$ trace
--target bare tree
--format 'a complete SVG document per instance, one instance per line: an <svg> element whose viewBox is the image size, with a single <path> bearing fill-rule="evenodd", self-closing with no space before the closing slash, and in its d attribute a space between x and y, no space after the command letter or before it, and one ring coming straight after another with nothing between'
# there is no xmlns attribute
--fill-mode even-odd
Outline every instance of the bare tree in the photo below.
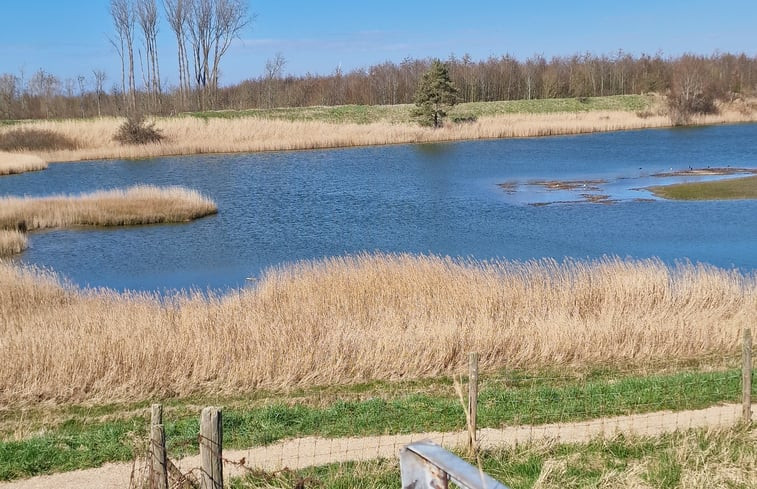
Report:
<svg viewBox="0 0 757 489"><path fill-rule="evenodd" d="M13 114L13 104L21 95L21 79L13 74L7 73L0 75L0 117L7 119L11 118Z"/></svg>
<svg viewBox="0 0 757 489"><path fill-rule="evenodd" d="M136 107L136 87L134 73L134 60L133 43L135 24L135 12L133 0L110 0L110 10L118 38L118 41L111 39L111 43L116 49L121 59L122 69L122 92L129 98L128 103L133 111ZM127 72L128 74L128 90L126 84Z"/></svg>
<svg viewBox="0 0 757 489"><path fill-rule="evenodd" d="M161 86L157 52L158 14L157 6L155 0L136 0L136 16L143 35L147 68L146 73L146 86L147 90L150 95L150 102L153 108L157 108L160 98L161 90Z"/></svg>
<svg viewBox="0 0 757 489"><path fill-rule="evenodd" d="M233 40L251 21L246 0L191 0L191 7L187 26L192 45L195 81L201 93L200 105L204 107L210 98L214 96L218 87L220 61L228 50Z"/></svg>
<svg viewBox="0 0 757 489"><path fill-rule="evenodd" d="M270 108L274 106L274 85L282 76L284 67L286 64L286 60L282 54L279 52L275 54L274 58L271 58L266 61L265 70L266 104Z"/></svg>
<svg viewBox="0 0 757 489"><path fill-rule="evenodd" d="M179 89L182 107L186 106L186 100L190 89L189 84L189 70L186 46L187 29L191 7L192 0L163 0L167 19L171 28L176 36L179 74Z"/></svg>
<svg viewBox="0 0 757 489"><path fill-rule="evenodd" d="M105 94L104 89L104 83L107 77L105 72L102 70L93 70L93 73L95 84L98 117L101 117L101 105L102 99Z"/></svg>

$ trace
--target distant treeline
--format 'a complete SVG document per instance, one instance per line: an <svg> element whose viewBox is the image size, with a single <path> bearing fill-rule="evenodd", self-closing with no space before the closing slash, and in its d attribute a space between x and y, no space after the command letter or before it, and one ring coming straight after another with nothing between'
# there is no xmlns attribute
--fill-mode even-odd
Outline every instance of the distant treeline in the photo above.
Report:
<svg viewBox="0 0 757 489"><path fill-rule="evenodd" d="M510 56L494 57L476 62L467 55L461 58L452 56L446 60L453 81L459 89L460 102L471 102L545 98L586 97L656 92L687 97L691 95L714 99L757 93L757 58L741 54L689 55L673 58L646 55L636 56L620 52L614 55L585 54L547 59L538 55L522 61ZM266 73L262 76L218 89L211 110L355 104L377 105L412 103L421 76L429 68L431 60L407 59L399 63L389 62L344 73L338 69L329 75L283 75L286 59L279 55L266 64ZM101 71L71 79L62 80L42 69L28 77L9 73L0 75L0 119L21 119L87 117L126 114L127 108L121 87L116 82L106 91L107 76ZM181 96L179 88L164 88L158 100L146 90L136 90L137 105L143 111L158 114L171 114L200 109L200 97Z"/></svg>

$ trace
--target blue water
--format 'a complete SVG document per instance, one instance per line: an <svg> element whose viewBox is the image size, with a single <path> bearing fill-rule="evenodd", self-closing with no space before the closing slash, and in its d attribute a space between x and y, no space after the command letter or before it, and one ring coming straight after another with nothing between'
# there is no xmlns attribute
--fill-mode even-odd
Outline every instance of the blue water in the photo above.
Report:
<svg viewBox="0 0 757 489"><path fill-rule="evenodd" d="M651 175L662 171L725 166L757 168L757 124L637 131L550 138L500 140L311 151L235 154L54 164L44 171L0 178L0 195L42 195L83 192L142 184L181 185L200 190L218 203L220 214L184 224L107 229L55 230L31 234L30 248L16 260L52 268L78 285L145 290L160 290L182 288L223 289L245 285L245 277L258 276L265 268L293 261L370 251L428 253L484 259L589 258L611 255L640 258L658 257L667 262L688 260L748 271L757 270L757 200L700 202L638 201L652 196L638 187L675 180L697 180L693 178L660 179ZM533 182L547 180L603 180L600 191L618 201L609 205L581 202L580 192L548 191ZM540 206L530 204L567 200L578 201ZM497 186L503 182L513 183L513 193Z"/></svg>

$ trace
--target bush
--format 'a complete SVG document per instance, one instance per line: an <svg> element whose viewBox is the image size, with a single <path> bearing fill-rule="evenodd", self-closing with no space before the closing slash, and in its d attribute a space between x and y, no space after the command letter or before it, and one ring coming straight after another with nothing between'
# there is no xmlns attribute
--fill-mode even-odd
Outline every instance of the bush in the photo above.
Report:
<svg viewBox="0 0 757 489"><path fill-rule="evenodd" d="M159 129L155 128L155 123L146 121L142 114L128 116L126 121L120 126L113 139L123 144L139 145L153 143L162 141L164 137Z"/></svg>
<svg viewBox="0 0 757 489"><path fill-rule="evenodd" d="M19 128L0 133L0 151L42 151L65 150L73 150L78 148L78 143L74 140L68 137L49 130L29 128Z"/></svg>

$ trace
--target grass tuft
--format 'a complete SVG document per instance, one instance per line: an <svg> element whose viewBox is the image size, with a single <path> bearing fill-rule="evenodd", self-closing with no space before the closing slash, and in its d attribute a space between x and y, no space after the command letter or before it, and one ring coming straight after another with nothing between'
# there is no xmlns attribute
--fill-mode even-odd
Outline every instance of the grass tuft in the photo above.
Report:
<svg viewBox="0 0 757 489"><path fill-rule="evenodd" d="M7 256L20 253L26 249L28 245L27 239L25 233L17 230L4 230L0 229L0 257Z"/></svg>

